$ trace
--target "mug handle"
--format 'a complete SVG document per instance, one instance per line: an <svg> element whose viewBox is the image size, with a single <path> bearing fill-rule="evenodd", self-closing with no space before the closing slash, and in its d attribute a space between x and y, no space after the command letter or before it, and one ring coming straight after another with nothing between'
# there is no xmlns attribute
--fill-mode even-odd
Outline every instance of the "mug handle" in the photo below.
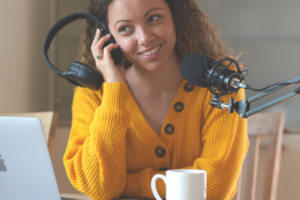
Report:
<svg viewBox="0 0 300 200"><path fill-rule="evenodd" d="M154 175L151 181L151 188L155 198L158 200L162 200L162 199L159 195L156 188L156 183L157 179L162 178L165 183L167 186L166 177L166 176L160 174L156 174L155 177Z"/></svg>

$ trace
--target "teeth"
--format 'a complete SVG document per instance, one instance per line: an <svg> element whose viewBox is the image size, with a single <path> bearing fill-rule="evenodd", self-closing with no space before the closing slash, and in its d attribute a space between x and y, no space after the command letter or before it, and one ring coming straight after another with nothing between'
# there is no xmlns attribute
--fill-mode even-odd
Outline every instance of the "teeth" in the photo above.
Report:
<svg viewBox="0 0 300 200"><path fill-rule="evenodd" d="M162 45L158 45L158 46L151 50L140 54L144 55L148 55L146 56L151 55L155 53L156 53L161 46Z"/></svg>

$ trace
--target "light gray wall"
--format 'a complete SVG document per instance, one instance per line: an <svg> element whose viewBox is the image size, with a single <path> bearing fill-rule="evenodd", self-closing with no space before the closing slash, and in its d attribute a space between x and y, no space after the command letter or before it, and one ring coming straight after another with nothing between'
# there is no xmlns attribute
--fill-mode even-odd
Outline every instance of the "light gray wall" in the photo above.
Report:
<svg viewBox="0 0 300 200"><path fill-rule="evenodd" d="M239 52L244 52L239 61L244 62L246 67L249 71L249 75L246 77L245 82L254 88L261 88L275 82L280 82L287 81L296 77L300 76L300 68L298 59L300 51L300 12L298 11L300 4L300 0L253 0L249 1L229 0L197 0L201 7L209 16L213 24L217 25L220 29L222 38L227 41L234 50L236 56ZM299 127L300 117L300 96L280 104L264 111L267 112L282 112L286 113L286 127ZM300 85L292 86L256 102L250 105L254 108L270 101L291 92ZM255 92L246 92L247 97L255 96Z"/></svg>
<svg viewBox="0 0 300 200"><path fill-rule="evenodd" d="M59 32L56 37L56 42L57 46L56 51L56 67L63 71L66 71L70 65L75 59L78 54L78 50L80 39L80 32L82 25L83 27L84 20L77 20L77 21L70 23ZM55 103L54 101L55 108L60 114L60 122L70 124L71 116L71 108L73 97L73 90L74 86L65 80L57 76L54 77L56 83L55 90ZM85 9L88 2L87 0L56 0L57 3L56 18L58 20L68 15L78 12L85 12Z"/></svg>
<svg viewBox="0 0 300 200"><path fill-rule="evenodd" d="M6 0L1 2L0 11L0 22L1 26L0 37L0 42L1 46L0 51L1 60L0 73L0 113L42 111L48 109L49 97L49 89L48 85L49 71L42 54L42 49L45 36L50 26L50 16L51 0L45 0L41 1L37 0L10 1Z"/></svg>

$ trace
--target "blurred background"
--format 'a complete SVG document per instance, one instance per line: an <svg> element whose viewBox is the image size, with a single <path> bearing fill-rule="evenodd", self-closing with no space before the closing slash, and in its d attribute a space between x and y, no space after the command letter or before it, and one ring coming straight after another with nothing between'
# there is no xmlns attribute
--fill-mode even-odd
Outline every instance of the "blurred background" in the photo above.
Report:
<svg viewBox="0 0 300 200"><path fill-rule="evenodd" d="M47 33L54 23L65 16L77 12L84 12L89 1L86 0L1 0L0 14L1 26L0 38L1 44L0 52L2 65L0 69L0 113L31 112L53 110L59 113L59 123L54 150L53 163L60 190L65 193L77 192L69 183L62 164L62 158L68 137L71 121L71 109L74 86L54 74L45 63L42 53L43 42ZM229 0L196 0L200 6L209 16L213 24L217 25L221 31L221 37L228 42L229 46L233 48L235 57L242 51L242 55L238 61L243 62L249 73L244 82L255 88L261 88L274 82L287 81L296 77L300 76L300 69L298 61L300 50L300 14L298 10L300 6L300 0L253 0L249 1ZM285 148L283 152L278 192L278 199L296 199L300 194L299 186L300 174L298 170L300 166L299 156L300 152L300 142L299 135L284 135ZM72 61L76 59L80 37L79 36L83 21L78 20L65 27L55 38L49 51L49 56L52 63L62 71L66 71ZM286 116L285 130L293 130L300 127L300 96L290 100L266 110L266 112L284 112ZM251 104L251 108L259 106L293 91L300 84L298 84ZM256 94L246 91L247 98Z"/></svg>

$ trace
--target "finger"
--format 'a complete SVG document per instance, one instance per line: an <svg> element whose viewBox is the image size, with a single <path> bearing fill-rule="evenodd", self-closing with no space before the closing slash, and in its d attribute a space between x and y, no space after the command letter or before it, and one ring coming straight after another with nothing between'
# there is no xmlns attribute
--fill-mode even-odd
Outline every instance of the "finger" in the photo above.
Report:
<svg viewBox="0 0 300 200"><path fill-rule="evenodd" d="M119 45L115 43L113 43L109 44L106 48L105 46L104 51L103 53L106 55L110 54L110 52L114 49L118 48L119 46Z"/></svg>
<svg viewBox="0 0 300 200"><path fill-rule="evenodd" d="M92 46L95 46L99 40L101 34L101 30L97 28L97 30L93 41Z"/></svg>
<svg viewBox="0 0 300 200"><path fill-rule="evenodd" d="M102 49L105 43L105 42L109 41L109 40L111 36L109 33L108 35L106 35L103 37L96 43L95 48L99 50L100 49Z"/></svg>
<svg viewBox="0 0 300 200"><path fill-rule="evenodd" d="M105 56L104 59L108 60L107 61L109 60L109 62L112 62L113 60L111 53L112 50L118 48L119 46L119 45L115 43L111 43L113 44L110 44L106 47L105 47L103 52ZM114 65L115 65L115 64L113 61Z"/></svg>
<svg viewBox="0 0 300 200"><path fill-rule="evenodd" d="M102 49L100 50L98 50L92 49L92 53L94 58L96 61L101 59L103 57L103 53Z"/></svg>
<svg viewBox="0 0 300 200"><path fill-rule="evenodd" d="M99 60L104 56L102 54L98 54L94 57L98 60Z"/></svg>
<svg viewBox="0 0 300 200"><path fill-rule="evenodd" d="M96 59L100 59L100 55L104 54L103 53L101 49L100 53L99 51L100 50L95 47L97 43L98 42L101 35L101 30L97 28L97 29L93 42L91 46L92 53L94 58Z"/></svg>
<svg viewBox="0 0 300 200"><path fill-rule="evenodd" d="M105 42L107 42L110 38L110 34L109 34L103 37L93 46L92 45L92 50L94 57L98 59L99 55L98 57L99 54L101 58L101 55L103 55L103 49L102 49Z"/></svg>

